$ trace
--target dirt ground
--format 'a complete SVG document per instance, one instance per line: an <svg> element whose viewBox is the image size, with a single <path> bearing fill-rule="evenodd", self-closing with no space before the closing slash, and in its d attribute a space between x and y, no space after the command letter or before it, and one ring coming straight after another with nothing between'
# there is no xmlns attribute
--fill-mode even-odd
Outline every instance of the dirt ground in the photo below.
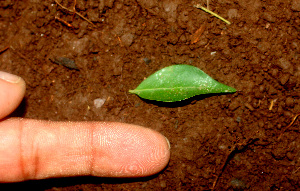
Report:
<svg viewBox="0 0 300 191"><path fill-rule="evenodd" d="M159 131L171 141L171 158L169 164L164 171L151 177L132 179L117 179L90 177L82 177L42 180L0 185L0 190L21 188L31 190L210 190L297 190L300 186L300 117L296 118L300 111L300 0L275 0L271 1L255 0L210 0L208 8L232 22L231 26L194 6L199 3L206 7L206 0L193 1L185 0L77 0L75 8L77 13L73 14L74 0L63 0L60 7L55 1L23 0L25 1L3 0L0 3L0 70L9 72L22 76L27 84L27 92L24 101L13 115L29 118L62 121L68 120L75 121L116 121L141 125ZM235 94L197 96L182 102L167 104L143 100L127 91L135 88L145 77L162 68L173 64L188 64L198 67L215 79L238 90ZM99 98L106 101L102 106L94 103Z"/></svg>

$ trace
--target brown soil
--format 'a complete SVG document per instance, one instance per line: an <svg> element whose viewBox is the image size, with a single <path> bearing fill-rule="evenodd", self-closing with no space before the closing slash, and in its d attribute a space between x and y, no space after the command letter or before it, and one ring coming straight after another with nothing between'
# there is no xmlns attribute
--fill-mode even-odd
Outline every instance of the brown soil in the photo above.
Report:
<svg viewBox="0 0 300 191"><path fill-rule="evenodd" d="M0 36L1 40L0 69L22 76L27 84L27 92L23 103L14 115L29 118L52 120L116 121L137 124L157 130L166 136L171 142L171 159L165 170L155 176L138 179L112 179L89 177L55 179L0 185L1 190L17 188L32 190L209 190L213 188L217 190L297 190L300 186L300 119L296 119L290 127L286 128L300 111L300 11L300 0L275 0L271 1L253 0L210 0L210 9L231 21L231 26L192 5L200 3L206 7L206 1L173 0L109 0L105 1L77 0L76 11L90 20L95 26L59 6L53 1L27 0L23 1L3 0L0 4ZM199 96L180 103L166 104L145 101L134 95L128 93L128 89L134 89L143 79L159 69L176 63L189 64L198 67L220 82L236 88L238 92L233 94L206 96ZM107 99L102 107L97 108L93 102L98 98ZM64 0L61 4L72 10L74 0ZM205 29L201 37L195 34L198 29ZM71 24L66 25L55 16ZM56 63L71 64L66 67ZM71 63L75 61L77 69Z"/></svg>

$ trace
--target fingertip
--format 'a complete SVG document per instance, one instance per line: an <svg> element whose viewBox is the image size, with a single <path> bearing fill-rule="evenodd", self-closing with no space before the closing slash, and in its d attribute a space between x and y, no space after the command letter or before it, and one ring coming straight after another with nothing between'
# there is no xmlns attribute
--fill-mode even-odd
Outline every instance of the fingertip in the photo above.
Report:
<svg viewBox="0 0 300 191"><path fill-rule="evenodd" d="M167 165L169 163L170 155L170 144L168 140L165 136L158 132L144 127L140 127L143 128L147 131L149 130L150 131L144 134L148 136L146 137L145 138L145 143L140 145L140 150L148 151L149 152L141 156L144 158L141 158L141 163L144 163L145 167L145 170L141 173L144 173L140 176L149 176L158 173L164 169Z"/></svg>
<svg viewBox="0 0 300 191"><path fill-rule="evenodd" d="M156 133L157 133L159 137L156 143L157 144L156 149L157 147L157 156L152 158L155 164L155 158L158 165L157 164L156 168L153 168L152 172L151 172L146 176L150 175L155 174L161 171L166 167L169 162L170 156L170 143L168 139L163 135L160 133L156 131L153 132ZM151 142L150 144L152 144ZM151 161L150 159L149 161Z"/></svg>
<svg viewBox="0 0 300 191"><path fill-rule="evenodd" d="M26 86L25 82L21 77L1 71L0 72L0 106L1 104L0 113L0 119L8 115L14 111L18 106L24 97Z"/></svg>
<svg viewBox="0 0 300 191"><path fill-rule="evenodd" d="M112 144L102 144L99 151L95 153L95 163L93 175L97 176L118 177L143 177L155 174L163 170L168 164L170 156L170 147L167 139L160 133L151 129L139 126L129 124L114 123L104 124L105 133L96 133L101 134L105 141L101 142ZM109 140L114 137L118 137L119 139ZM110 151L104 154L103 155L103 150ZM99 142L95 141L96 145L100 145ZM110 156L107 158L102 156L105 155ZM100 141L102 139L95 139ZM97 130L103 130L102 128Z"/></svg>

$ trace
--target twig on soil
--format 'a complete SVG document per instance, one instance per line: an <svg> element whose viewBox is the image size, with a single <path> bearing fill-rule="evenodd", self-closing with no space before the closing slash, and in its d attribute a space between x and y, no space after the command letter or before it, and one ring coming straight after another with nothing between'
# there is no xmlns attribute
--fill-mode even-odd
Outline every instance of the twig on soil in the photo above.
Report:
<svg viewBox="0 0 300 191"><path fill-rule="evenodd" d="M77 1L75 0L74 1L73 10L75 14L76 11L76 7Z"/></svg>
<svg viewBox="0 0 300 191"><path fill-rule="evenodd" d="M199 39L203 33L205 29L205 23L202 25L201 26L198 30L197 28L197 31L192 35L191 39L192 38L191 44L194 44L198 42L199 40Z"/></svg>
<svg viewBox="0 0 300 191"><path fill-rule="evenodd" d="M124 47L124 45L120 37L119 36L117 37L121 47Z"/></svg>
<svg viewBox="0 0 300 191"><path fill-rule="evenodd" d="M269 107L270 112L271 111L274 105L274 100L271 100L270 106Z"/></svg>
<svg viewBox="0 0 300 191"><path fill-rule="evenodd" d="M74 26L66 21L56 16L55 15L55 19L61 22L65 25L71 28L74 28Z"/></svg>
<svg viewBox="0 0 300 191"><path fill-rule="evenodd" d="M299 112L298 114L296 114L293 118L291 122L288 126L283 129L279 137L278 136L278 140L280 140L284 132L293 125L295 121L298 117L300 114Z"/></svg>
<svg viewBox="0 0 300 191"><path fill-rule="evenodd" d="M6 47L0 50L0 54L4 52L8 49L9 49L9 46Z"/></svg>
<svg viewBox="0 0 300 191"><path fill-rule="evenodd" d="M74 4L73 9L75 10L72 10L66 7L61 4L56 0L54 1L62 8L68 11L78 15L80 17L95 27L97 26L95 25L89 20L81 14L80 13L76 11L75 7L76 3L76 1L74 1Z"/></svg>
<svg viewBox="0 0 300 191"><path fill-rule="evenodd" d="M258 138L252 139L254 138L252 138L248 139L244 144L236 144L231 150L227 156L226 159L223 164L221 168L221 170L219 174L217 176L214 182L213 183L211 190L213 191L215 188L218 182L218 181L225 169L230 160L235 156L235 154L243 151L251 144L252 144L258 140L259 140Z"/></svg>
<svg viewBox="0 0 300 191"><path fill-rule="evenodd" d="M295 171L294 170L292 174L295 174L300 168L299 166Z"/></svg>
<svg viewBox="0 0 300 191"><path fill-rule="evenodd" d="M77 2L78 1L74 0L73 11L74 11L72 20L74 20L76 10L76 6Z"/></svg>
<svg viewBox="0 0 300 191"><path fill-rule="evenodd" d="M200 9L201 9L206 12L218 18L223 21L229 25L232 23L219 15L213 12L208 9L207 9L199 4L196 5L193 6Z"/></svg>

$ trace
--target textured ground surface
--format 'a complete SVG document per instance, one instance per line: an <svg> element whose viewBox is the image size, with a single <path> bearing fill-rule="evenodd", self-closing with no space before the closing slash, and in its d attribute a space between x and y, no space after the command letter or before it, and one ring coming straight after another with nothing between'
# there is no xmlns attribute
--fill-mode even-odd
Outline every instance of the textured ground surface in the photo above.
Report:
<svg viewBox="0 0 300 191"><path fill-rule="evenodd" d="M140 179L109 179L86 177L56 179L1 185L0 188L10 188L19 187L30 190L204 190L214 189L218 190L295 190L300 187L300 119L296 119L292 126L285 130L292 120L300 111L300 0L275 0L271 1L253 0L211 0L209 5L210 9L231 21L231 26L193 6L199 2L206 7L206 1L172 0L109 0L105 1L77 0L76 10L91 21L93 25L59 6L53 1L27 0L23 1L3 0L0 4L0 69L22 76L27 84L27 92L23 103L15 115L30 118L50 120L99 120L116 121L137 124L157 130L169 138L172 146L170 163L167 168L158 175ZM210 96L200 96L177 104L163 104L145 101L134 95L128 93L128 89L134 89L143 79L161 68L177 63L188 64L198 67L220 82L236 88L238 92L233 94ZM55 63L62 57L74 60L78 69L74 70ZM63 0L62 5L72 10L74 0ZM98 98L106 100L102 107L97 108L93 102ZM71 23L71 27L66 25L55 17Z"/></svg>

